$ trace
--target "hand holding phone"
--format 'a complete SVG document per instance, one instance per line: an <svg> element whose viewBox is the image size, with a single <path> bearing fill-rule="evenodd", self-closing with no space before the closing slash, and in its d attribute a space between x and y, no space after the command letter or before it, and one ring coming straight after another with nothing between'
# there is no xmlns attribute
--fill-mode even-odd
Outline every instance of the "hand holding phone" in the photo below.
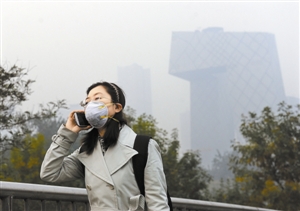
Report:
<svg viewBox="0 0 300 211"><path fill-rule="evenodd" d="M83 112L75 112L74 115L76 123L79 127L86 127L90 125L87 120L85 116L85 113Z"/></svg>

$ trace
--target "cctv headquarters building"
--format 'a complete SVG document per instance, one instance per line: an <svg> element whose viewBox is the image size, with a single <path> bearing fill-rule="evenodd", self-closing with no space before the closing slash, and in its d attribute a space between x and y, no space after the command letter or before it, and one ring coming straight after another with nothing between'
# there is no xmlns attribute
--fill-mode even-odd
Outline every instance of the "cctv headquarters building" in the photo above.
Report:
<svg viewBox="0 0 300 211"><path fill-rule="evenodd" d="M172 37L169 69L169 73L190 82L190 144L192 149L199 149L204 158L206 153L215 154L217 150L221 151L228 150L230 146L230 141L242 138L239 132L239 128L242 114L246 115L250 112L260 113L264 107L268 106L274 109L281 101L286 100L274 35L269 33L255 32L226 32L221 28L216 27L192 32L173 32Z"/></svg>

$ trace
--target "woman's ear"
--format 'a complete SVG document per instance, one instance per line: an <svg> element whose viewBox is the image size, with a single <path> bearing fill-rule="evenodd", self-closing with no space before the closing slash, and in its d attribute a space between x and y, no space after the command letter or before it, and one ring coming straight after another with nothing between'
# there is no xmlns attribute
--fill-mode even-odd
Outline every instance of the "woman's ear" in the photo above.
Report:
<svg viewBox="0 0 300 211"><path fill-rule="evenodd" d="M115 103L115 111L116 113L120 112L123 108L123 106L119 103Z"/></svg>

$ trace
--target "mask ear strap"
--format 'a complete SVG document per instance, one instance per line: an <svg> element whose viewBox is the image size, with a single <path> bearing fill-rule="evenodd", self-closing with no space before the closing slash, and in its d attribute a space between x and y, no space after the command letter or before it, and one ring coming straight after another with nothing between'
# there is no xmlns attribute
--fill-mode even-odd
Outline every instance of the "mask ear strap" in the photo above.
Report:
<svg viewBox="0 0 300 211"><path fill-rule="evenodd" d="M103 108L108 106L111 105L116 104L114 103L107 103L109 104L104 104L99 106L98 108L103 109Z"/></svg>
<svg viewBox="0 0 300 211"><path fill-rule="evenodd" d="M100 119L108 118L112 119L117 122L118 122L120 121L112 117L110 117L106 115L102 116L100 116Z"/></svg>
<svg viewBox="0 0 300 211"><path fill-rule="evenodd" d="M108 117L110 118L117 122L118 122L120 121L112 117Z"/></svg>

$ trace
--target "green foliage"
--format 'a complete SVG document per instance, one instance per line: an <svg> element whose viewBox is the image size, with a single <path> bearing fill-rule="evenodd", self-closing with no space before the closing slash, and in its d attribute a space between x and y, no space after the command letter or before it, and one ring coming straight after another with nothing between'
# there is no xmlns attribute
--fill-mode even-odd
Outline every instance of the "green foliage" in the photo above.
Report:
<svg viewBox="0 0 300 211"><path fill-rule="evenodd" d="M32 182L39 183L39 166L43 157L42 153L44 153L44 139L42 135L36 135L35 127L31 127L31 121L52 118L56 117L58 111L62 108L66 108L65 100L60 100L55 103L54 102L50 102L45 105L40 104L38 111L21 111L20 109L23 103L28 100L28 96L32 93L31 86L34 81L26 78L29 72L26 69L15 66L6 69L0 65L0 147L0 179L8 181Z"/></svg>
<svg viewBox="0 0 300 211"><path fill-rule="evenodd" d="M295 108L282 102L279 106L277 114L274 114L269 107L264 108L260 116L254 113L249 113L249 117L244 115L240 129L246 140L246 144L233 144L233 150L238 153L231 158L231 166L235 175L235 180L238 184L241 194L246 194L248 201L243 203L254 206L285 210L300 210L300 152L300 113L299 115L300 105Z"/></svg>
<svg viewBox="0 0 300 211"><path fill-rule="evenodd" d="M249 202L249 196L248 191L243 188L241 183L234 181L236 180L227 179L226 178L225 183L223 178L220 179L220 184L218 188L213 188L209 195L209 200L212 201L222 202L234 204L246 205L250 205L255 206Z"/></svg>
<svg viewBox="0 0 300 211"><path fill-rule="evenodd" d="M18 67L14 66L8 69L4 69L1 65L0 67L0 132L0 150L2 157L1 161L5 162L4 152L9 150L13 147L23 147L23 140L26 135L32 133L32 131L27 125L28 122L35 119L43 119L48 118L55 117L59 109L66 107L64 100L59 100L57 103L51 102L45 105L40 105L40 109L35 112L26 111L22 112L17 110L20 105L28 99L28 97L32 92L30 87L34 81L30 79L26 79L28 72L23 68Z"/></svg>
<svg viewBox="0 0 300 211"><path fill-rule="evenodd" d="M179 160L178 171L178 176L179 180L178 187L178 192L175 194L179 197L193 199L207 199L206 195L208 190L207 190L209 182L211 181L211 177L207 172L207 171L200 166L201 162L200 154L191 151L189 152L184 153L183 157Z"/></svg>
<svg viewBox="0 0 300 211"><path fill-rule="evenodd" d="M173 185L179 183L178 177L179 173L179 165L178 161L179 159L179 155L178 150L179 152L180 145L179 141L177 139L177 133L178 133L177 129L173 129L171 136L171 140L168 146L165 146L165 150L162 154L164 169L165 175L166 175L169 192L172 196L177 193L180 188L178 185Z"/></svg>
<svg viewBox="0 0 300 211"><path fill-rule="evenodd" d="M38 134L34 137L30 136L26 136L23 142L23 148L15 147L12 148L10 154L10 161L7 166L10 168L3 168L3 172L0 173L1 180L4 180L18 182L38 183L42 183L39 174L42 161L45 154L44 143L44 138L42 134Z"/></svg>
<svg viewBox="0 0 300 211"><path fill-rule="evenodd" d="M28 127L35 128L35 131L44 135L45 139L45 147L47 150L52 142L52 136L57 133L58 130L61 125L67 121L61 118L62 117L56 118L52 117L54 118L38 119L36 119L32 121L28 124Z"/></svg>
<svg viewBox="0 0 300 211"><path fill-rule="evenodd" d="M126 121L127 119L127 123L130 127L135 120L136 112L133 108L129 107L131 106L126 106L125 110L124 108L124 113L123 113L125 117Z"/></svg>
<svg viewBox="0 0 300 211"><path fill-rule="evenodd" d="M150 136L151 137L155 137L156 133L156 125L157 123L155 119L150 115L142 114L142 115L138 117L135 121L135 122L132 126L132 128L136 133Z"/></svg>
<svg viewBox="0 0 300 211"><path fill-rule="evenodd" d="M208 185L211 180L211 176L201 167L201 158L199 153L191 151L184 153L180 159L179 155L180 143L178 139L178 130L173 128L170 139L168 136L168 134L165 130L158 128L156 120L150 115L143 114L136 118L130 115L125 111L127 119L130 116L131 122L131 127L137 134L141 134L151 136L159 144L163 161L165 175L167 180L168 190L172 197L176 197L196 199L205 199L207 192Z"/></svg>
<svg viewBox="0 0 300 211"><path fill-rule="evenodd" d="M231 155L231 153L227 152L225 152L222 154L218 151L213 160L213 163L212 167L209 171L210 175L212 175L213 179L218 181L222 179L224 180L233 178L234 176L231 170L230 169L229 163Z"/></svg>

